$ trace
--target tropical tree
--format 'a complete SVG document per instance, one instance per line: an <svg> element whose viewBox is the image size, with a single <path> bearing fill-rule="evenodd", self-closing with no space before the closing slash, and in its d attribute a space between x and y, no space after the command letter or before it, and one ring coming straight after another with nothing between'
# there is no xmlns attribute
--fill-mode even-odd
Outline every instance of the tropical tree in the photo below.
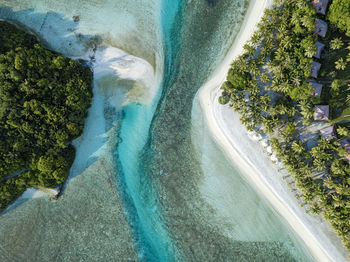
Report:
<svg viewBox="0 0 350 262"><path fill-rule="evenodd" d="M315 203L311 205L310 208L310 212L315 215L319 215L321 212L321 207L316 203Z"/></svg>
<svg viewBox="0 0 350 262"><path fill-rule="evenodd" d="M330 5L328 17L331 23L335 25L343 32L348 36L350 36L350 2L347 0L333 0L331 5Z"/></svg>
<svg viewBox="0 0 350 262"><path fill-rule="evenodd" d="M310 102L306 100L301 100L300 103L300 112L303 116L303 124L306 125L310 124L311 120L313 116L313 114L312 107Z"/></svg>
<svg viewBox="0 0 350 262"><path fill-rule="evenodd" d="M348 53L346 59L347 62L350 62L350 53Z"/></svg>
<svg viewBox="0 0 350 262"><path fill-rule="evenodd" d="M342 84L341 80L337 79L336 79L332 81L331 86L331 90L336 93L338 93Z"/></svg>
<svg viewBox="0 0 350 262"><path fill-rule="evenodd" d="M335 63L335 68L338 70L345 70L346 66L347 66L347 62L346 61L345 62L343 58L339 58Z"/></svg>
<svg viewBox="0 0 350 262"><path fill-rule="evenodd" d="M340 126L340 127L337 128L337 133L342 136L348 136L349 134L349 130L345 127Z"/></svg>
<svg viewBox="0 0 350 262"><path fill-rule="evenodd" d="M336 185L335 189L338 194L343 195L350 195L350 187L348 183L345 182L347 181L343 181L342 183Z"/></svg>
<svg viewBox="0 0 350 262"><path fill-rule="evenodd" d="M298 141L296 140L292 142L292 147L293 151L299 154L303 153L305 150L305 149L301 141L300 140Z"/></svg>
<svg viewBox="0 0 350 262"><path fill-rule="evenodd" d="M337 50L341 48L344 44L341 38L339 37L337 38L335 38L330 41L330 48L333 50Z"/></svg>

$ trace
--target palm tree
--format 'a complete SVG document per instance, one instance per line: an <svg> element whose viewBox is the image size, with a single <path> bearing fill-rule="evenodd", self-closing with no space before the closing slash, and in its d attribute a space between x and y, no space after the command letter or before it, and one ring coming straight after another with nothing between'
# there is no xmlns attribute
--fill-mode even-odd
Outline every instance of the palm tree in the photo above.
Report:
<svg viewBox="0 0 350 262"><path fill-rule="evenodd" d="M344 44L341 38L336 38L332 40L331 40L330 44L330 48L333 50L337 50L341 48Z"/></svg>
<svg viewBox="0 0 350 262"><path fill-rule="evenodd" d="M313 163L316 169L316 170L320 171L326 168L326 161L324 161L324 160L320 158L316 158Z"/></svg>
<svg viewBox="0 0 350 262"><path fill-rule="evenodd" d="M338 127L337 129L337 133L342 136L348 136L348 129L345 127Z"/></svg>
<svg viewBox="0 0 350 262"><path fill-rule="evenodd" d="M334 206L338 207L343 205L342 197L340 195L333 193L335 194L331 194L332 197L334 201L333 204Z"/></svg>
<svg viewBox="0 0 350 262"><path fill-rule="evenodd" d="M336 78L333 82L332 80L331 87L333 91L339 91L340 88L342 84L341 80L337 79Z"/></svg>
<svg viewBox="0 0 350 262"><path fill-rule="evenodd" d="M344 180L343 183L336 185L336 188L335 189L338 194L343 195L350 195L350 191L349 184L347 184Z"/></svg>
<svg viewBox="0 0 350 262"><path fill-rule="evenodd" d="M266 83L269 82L270 78L268 74L266 73L264 73L262 74L260 79L262 83Z"/></svg>
<svg viewBox="0 0 350 262"><path fill-rule="evenodd" d="M254 46L256 46L261 42L262 36L258 31L255 31L252 36L250 40L251 44Z"/></svg>
<svg viewBox="0 0 350 262"><path fill-rule="evenodd" d="M339 159L335 159L337 160L334 160L331 166L331 172L332 176L341 177L347 176L346 175L346 173L344 167L342 163Z"/></svg>
<svg viewBox="0 0 350 262"><path fill-rule="evenodd" d="M345 59L342 58L338 59L335 63L335 68L338 70L345 70L346 66L347 66L347 62L343 60Z"/></svg>
<svg viewBox="0 0 350 262"><path fill-rule="evenodd" d="M283 49L291 49L289 48L293 47L293 42L291 37L287 35L288 36L286 36L281 40L280 45Z"/></svg>
<svg viewBox="0 0 350 262"><path fill-rule="evenodd" d="M300 113L304 116L303 123L304 125L308 125L312 119L313 113L312 109L311 104L308 100L301 100L300 103Z"/></svg>
<svg viewBox="0 0 350 262"><path fill-rule="evenodd" d="M301 17L301 21L304 27L306 27L310 32L314 30L315 26L314 18L311 16L306 16L308 15Z"/></svg>
<svg viewBox="0 0 350 262"><path fill-rule="evenodd" d="M256 52L256 48L250 44L248 43L246 43L243 48L244 48L244 49L247 53L249 56L254 55Z"/></svg>
<svg viewBox="0 0 350 262"><path fill-rule="evenodd" d="M310 212L315 215L319 215L321 213L321 209L319 205L317 203L313 203L315 204L312 204L310 208Z"/></svg>
<svg viewBox="0 0 350 262"><path fill-rule="evenodd" d="M261 99L260 101L262 110L267 111L268 111L268 108L269 110L271 100L269 95L265 94L267 95L261 96L260 100Z"/></svg>
<svg viewBox="0 0 350 262"><path fill-rule="evenodd" d="M297 153L300 154L305 150L305 149L301 141L293 141L292 146L292 150Z"/></svg>
<svg viewBox="0 0 350 262"><path fill-rule="evenodd" d="M311 58L315 55L316 51L315 52L315 48L309 48L305 49L305 56Z"/></svg>

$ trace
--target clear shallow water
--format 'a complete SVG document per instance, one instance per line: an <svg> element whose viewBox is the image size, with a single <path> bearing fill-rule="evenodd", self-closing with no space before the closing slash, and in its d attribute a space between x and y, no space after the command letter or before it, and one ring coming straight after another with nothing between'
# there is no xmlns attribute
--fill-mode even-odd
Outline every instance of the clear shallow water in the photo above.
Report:
<svg viewBox="0 0 350 262"><path fill-rule="evenodd" d="M215 210L215 215L211 218L210 223L217 226L222 233L233 240L233 245L239 245L243 242L248 246L244 247L252 253L246 257L254 261L264 259L269 259L269 261L313 261L312 257L300 241L299 237L294 235L293 231L289 227L281 216L271 208L268 202L259 194L257 189L253 188L235 164L228 160L225 155L218 147L212 138L202 114L200 104L197 96L194 100L192 111L192 139L195 150L198 156L203 176L200 183L200 190L206 200Z"/></svg>
<svg viewBox="0 0 350 262"><path fill-rule="evenodd" d="M115 153L118 169L118 173L121 178L120 188L124 192L125 202L128 207L132 211L129 216L135 237L139 247L139 256L142 260L149 261L171 261L178 260L176 252L173 247L174 246L169 237L161 216L156 190L140 165L139 160L141 151L144 148L148 138L148 133L155 110L161 94L159 94L150 106L143 106L139 104L131 104L123 109L124 117L118 132L118 138L122 139L117 148ZM164 70L170 75L175 63L180 44L178 41L178 36L181 32L180 23L180 13L182 6L182 0L165 0L162 2L161 19L162 30L164 35L165 54L164 57ZM164 78L163 85L171 79Z"/></svg>
<svg viewBox="0 0 350 262"><path fill-rule="evenodd" d="M241 178L239 173L227 161L212 141L209 147L199 150L194 147L191 135L192 102L198 89L215 67L215 65L225 53L237 30L245 9L244 1L213 2L188 3L184 6L181 26L177 24L177 30L183 29L181 34L172 35L172 47L166 57L177 55L166 65L161 97L152 120L146 143L137 159L137 177L143 184L142 194L149 194L145 198L153 198L142 208L157 206L159 224L165 224L167 235L163 235L163 229L152 243L163 243L168 247L174 244L177 257L172 257L173 253L158 252L157 260L154 256L155 261L163 261L180 259L180 261L313 261L311 257L303 246L265 201ZM232 173L236 186L231 190L235 191L237 204L233 200L227 208L236 209L229 221L217 219L215 210L202 199L199 188L204 176L212 172L220 177L220 172ZM205 135L206 125L197 134L210 141L210 135ZM202 156L207 156L212 165L201 165ZM159 232L159 226L146 227L147 231ZM125 158L119 153L119 160ZM123 132L129 136L132 132ZM201 114L198 109L195 114ZM232 21L232 16L237 19Z"/></svg>
<svg viewBox="0 0 350 262"><path fill-rule="evenodd" d="M124 192L125 202L129 211L129 218L132 224L134 234L140 249L139 256L142 260L149 261L173 261L175 256L172 245L160 216L158 208L157 194L150 183L139 168L139 154L147 138L147 131L150 124L152 109L137 104L133 104L124 108L124 116L118 136L121 140L115 152L117 160L118 172L122 179L120 186L121 190Z"/></svg>
<svg viewBox="0 0 350 262"><path fill-rule="evenodd" d="M137 244L138 260L146 261L312 261L303 246L278 216L227 161L221 152L212 141L200 116L200 111L196 111L197 123L202 123L201 130L196 135L205 142L206 147L198 147L192 137L192 107L195 94L223 56L232 42L241 22L247 5L244 0L198 1L127 1L110 1L97 2L65 1L56 6L54 1L14 1L15 6L22 6L24 11L13 14L11 10L0 10L2 17L9 17L30 25L33 30L41 31L40 26L44 24L42 34L48 42L51 36L49 24L43 23L44 19L49 20L59 33L60 23L70 19L72 15L79 13L82 19L80 25L82 31L93 35L102 30L101 38L106 42L112 43L157 64L157 68L165 67L161 91L151 105L130 104L122 110L124 116L118 125L116 136L120 141L115 145L114 159L117 165L117 187L111 178L115 173L104 175L103 164L69 182L63 199L53 203L43 200L29 201L0 217L0 231L7 237L0 244L3 248L0 253L19 254L22 259L32 251L32 257L53 260L55 256L49 256L49 250L56 255L56 261L72 261L106 259L125 261L127 257L134 262L132 241ZM202 197L200 190L207 173L219 176L224 172L231 173L236 186L234 190L237 203L226 207L238 210L229 219L223 218ZM61 37L53 46L58 50L70 52L67 39ZM59 16L54 13L47 15L28 16L30 7L37 7L37 12L58 11L64 15ZM150 16L156 16L163 36L153 39L156 25ZM84 48L76 35L71 39L74 46L80 53ZM123 215L124 209L133 232L131 237ZM211 161L213 165L203 165L203 158ZM29 241L31 248L21 249L16 246L24 246ZM75 25L67 21L65 30ZM123 257L119 245L128 252ZM22 245L15 244L21 237ZM121 191L123 202L118 198ZM96 247L88 242L99 243ZM142 8L154 4L153 8ZM102 178L96 180L94 174ZM248 215L252 219L243 219Z"/></svg>

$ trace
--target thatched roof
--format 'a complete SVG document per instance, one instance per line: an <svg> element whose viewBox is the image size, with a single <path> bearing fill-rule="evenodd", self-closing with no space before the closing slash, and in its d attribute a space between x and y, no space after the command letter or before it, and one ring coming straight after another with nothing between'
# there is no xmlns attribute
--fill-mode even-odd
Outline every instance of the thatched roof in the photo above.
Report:
<svg viewBox="0 0 350 262"><path fill-rule="evenodd" d="M334 127L335 126L330 126L325 128L324 128L320 130L321 136L327 140L332 140L330 139L336 138L336 133Z"/></svg>
<svg viewBox="0 0 350 262"><path fill-rule="evenodd" d="M328 24L324 21L320 19L315 19L315 24L316 26L314 32L320 36L323 37L325 37L328 29Z"/></svg>
<svg viewBox="0 0 350 262"><path fill-rule="evenodd" d="M315 82L312 82L312 86L314 90L312 94L310 95L313 97L317 96L320 97L321 95L323 85Z"/></svg>
<svg viewBox="0 0 350 262"><path fill-rule="evenodd" d="M311 75L313 78L317 78L318 77L318 73L321 67L321 64L317 62L313 61L312 64L311 71Z"/></svg>
<svg viewBox="0 0 350 262"><path fill-rule="evenodd" d="M316 52L314 56L315 57L319 59L320 59L321 55L322 52L325 47L325 44L322 43L317 41L315 44L316 48Z"/></svg>
<svg viewBox="0 0 350 262"><path fill-rule="evenodd" d="M329 105L316 105L314 108L314 120L317 121L324 121L329 120Z"/></svg>
<svg viewBox="0 0 350 262"><path fill-rule="evenodd" d="M314 0L313 3L313 7L316 9L317 13L324 15L326 14L326 12L328 4L329 1L327 0Z"/></svg>

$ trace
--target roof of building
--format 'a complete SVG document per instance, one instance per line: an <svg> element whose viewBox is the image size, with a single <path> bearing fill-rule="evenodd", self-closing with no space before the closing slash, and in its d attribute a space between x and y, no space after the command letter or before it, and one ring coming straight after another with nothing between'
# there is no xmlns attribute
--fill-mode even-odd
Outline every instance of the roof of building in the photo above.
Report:
<svg viewBox="0 0 350 262"><path fill-rule="evenodd" d="M315 82L312 82L313 92L311 95L313 97L317 96L320 97L321 95L323 85Z"/></svg>
<svg viewBox="0 0 350 262"><path fill-rule="evenodd" d="M315 44L316 48L316 52L314 56L315 57L319 59L320 59L321 55L322 52L325 47L325 44L322 43L317 41Z"/></svg>
<svg viewBox="0 0 350 262"><path fill-rule="evenodd" d="M348 153L347 157L349 161L350 159L350 138L348 138L341 140L340 143L343 148L346 149L346 150Z"/></svg>
<svg viewBox="0 0 350 262"><path fill-rule="evenodd" d="M347 139L342 139L340 142L341 146L347 150L348 151L350 151L350 138L345 138Z"/></svg>
<svg viewBox="0 0 350 262"><path fill-rule="evenodd" d="M313 7L316 9L317 13L325 15L326 13L326 11L328 4L329 1L327 0L314 0L313 3Z"/></svg>
<svg viewBox="0 0 350 262"><path fill-rule="evenodd" d="M335 126L331 126L324 128L320 130L321 136L327 140L330 140L334 138L338 138L336 137L336 133L334 127Z"/></svg>
<svg viewBox="0 0 350 262"><path fill-rule="evenodd" d="M329 120L329 105L316 105L314 108L314 120L319 121Z"/></svg>
<svg viewBox="0 0 350 262"><path fill-rule="evenodd" d="M323 37L325 37L328 29L328 24L324 21L320 19L315 19L315 24L316 26L314 32L320 36Z"/></svg>
<svg viewBox="0 0 350 262"><path fill-rule="evenodd" d="M317 78L318 77L318 73L321 67L321 64L317 62L313 61L312 64L311 71L311 75L313 78Z"/></svg>

